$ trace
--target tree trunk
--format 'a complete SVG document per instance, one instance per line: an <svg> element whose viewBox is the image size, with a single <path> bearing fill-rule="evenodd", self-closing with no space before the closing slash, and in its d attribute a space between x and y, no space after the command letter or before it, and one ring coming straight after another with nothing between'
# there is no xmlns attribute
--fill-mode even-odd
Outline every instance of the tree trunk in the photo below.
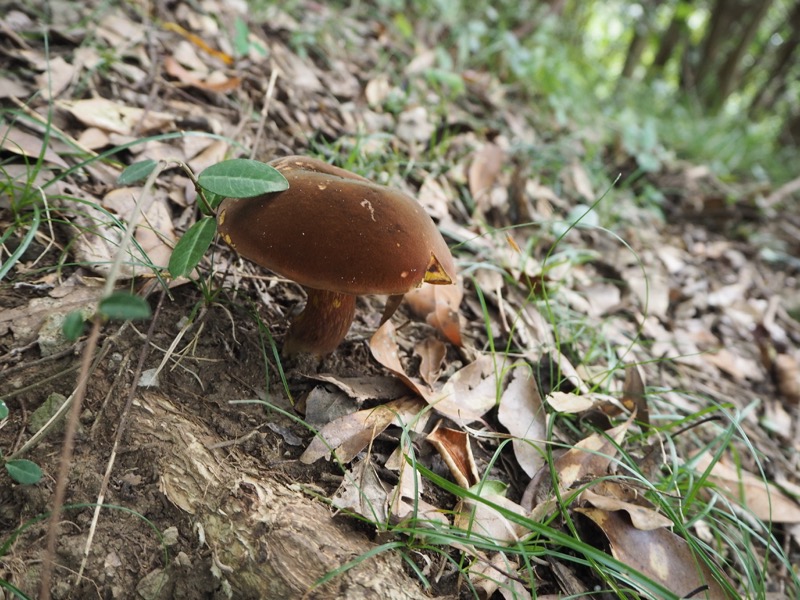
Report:
<svg viewBox="0 0 800 600"><path fill-rule="evenodd" d="M712 10L707 30L701 44L700 52L695 61L691 79L693 84L700 87L697 91L702 93L706 87L706 82L717 65L723 48L725 39L730 35L730 28L736 14L740 14L741 7L738 1L734 2L730 0L717 0Z"/></svg>
<svg viewBox="0 0 800 600"><path fill-rule="evenodd" d="M752 100L748 114L755 117L760 113L770 111L782 89L785 89L795 54L800 46L800 0L794 4L792 12L788 20L788 27L780 28L788 32L788 37L779 48L777 52L768 76Z"/></svg>
<svg viewBox="0 0 800 600"><path fill-rule="evenodd" d="M755 0L754 3L745 8L745 13L748 14L743 31L738 38L738 42L728 56L719 71L718 84L714 98L713 107L718 109L737 87L740 81L738 74L741 61L754 39L760 25L769 10L772 0Z"/></svg>
<svg viewBox="0 0 800 600"><path fill-rule="evenodd" d="M654 77L661 73L668 62L675 55L678 46L684 36L686 29L686 16L680 5L676 5L671 22L666 31L662 34L657 53L651 66L648 74L648 78Z"/></svg>

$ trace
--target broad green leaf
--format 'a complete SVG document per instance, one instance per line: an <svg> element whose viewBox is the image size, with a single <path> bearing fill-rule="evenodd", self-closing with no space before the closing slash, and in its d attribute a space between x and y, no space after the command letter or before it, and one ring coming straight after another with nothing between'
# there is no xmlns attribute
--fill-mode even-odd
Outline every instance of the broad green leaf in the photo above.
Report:
<svg viewBox="0 0 800 600"><path fill-rule="evenodd" d="M125 168L118 178L117 183L121 185L129 185L133 183L147 178L158 164L156 160L148 159L143 161L132 164Z"/></svg>
<svg viewBox="0 0 800 600"><path fill-rule="evenodd" d="M8 417L9 411L7 406L4 401L0 400L0 420L4 419Z"/></svg>
<svg viewBox="0 0 800 600"><path fill-rule="evenodd" d="M81 311L72 311L66 315L65 319L62 326L62 331L65 338L71 342L77 340L83 332L84 326L84 318Z"/></svg>
<svg viewBox="0 0 800 600"><path fill-rule="evenodd" d="M8 461L5 465L6 469L12 479L18 483L27 485L37 483L42 477L42 472L40 467L34 462L24 459L15 459Z"/></svg>
<svg viewBox="0 0 800 600"><path fill-rule="evenodd" d="M189 275L199 263L212 241L216 232L216 220L212 217L203 217L190 227L177 243L170 258L168 267L173 278Z"/></svg>
<svg viewBox="0 0 800 600"><path fill-rule="evenodd" d="M111 294L102 300L99 305L99 312L106 317L113 320L140 320L149 318L151 314L150 307L145 299L123 291L118 291Z"/></svg>
<svg viewBox="0 0 800 600"><path fill-rule="evenodd" d="M198 176L198 184L204 189L225 197L240 198L254 197L266 193L281 191L289 188L288 182L282 174L272 167L262 162L248 159L233 159L218 163L207 168Z"/></svg>

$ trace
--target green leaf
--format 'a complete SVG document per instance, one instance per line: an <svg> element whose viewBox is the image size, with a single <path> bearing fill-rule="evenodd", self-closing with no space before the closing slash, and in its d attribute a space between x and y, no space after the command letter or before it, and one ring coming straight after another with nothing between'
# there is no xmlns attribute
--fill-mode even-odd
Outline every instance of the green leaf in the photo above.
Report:
<svg viewBox="0 0 800 600"><path fill-rule="evenodd" d="M67 314L62 326L62 331L65 338L71 342L75 341L82 335L84 328L84 318L82 312L78 310L79 311L73 311Z"/></svg>
<svg viewBox="0 0 800 600"><path fill-rule="evenodd" d="M190 227L177 243L170 258L168 268L173 278L189 275L200 261L213 240L216 230L216 220L212 217L203 217Z"/></svg>
<svg viewBox="0 0 800 600"><path fill-rule="evenodd" d="M18 483L27 485L37 483L42 477L42 469L35 463L25 459L14 459L7 462L5 466L11 478Z"/></svg>
<svg viewBox="0 0 800 600"><path fill-rule="evenodd" d="M247 198L288 189L289 183L282 174L271 166L258 161L246 159L233 159L218 163L207 168L198 176L198 184L204 189L225 197L238 198Z"/></svg>
<svg viewBox="0 0 800 600"><path fill-rule="evenodd" d="M9 414L9 410L7 406L4 401L0 400L0 420L7 418Z"/></svg>
<svg viewBox="0 0 800 600"><path fill-rule="evenodd" d="M149 318L151 314L150 307L145 299L123 291L118 291L111 294L102 300L99 305L99 312L106 317L113 320L140 320Z"/></svg>
<svg viewBox="0 0 800 600"><path fill-rule="evenodd" d="M246 22L239 16L237 16L234 23L234 36L233 40L235 52L239 56L245 56L248 52L250 47L248 26Z"/></svg>
<svg viewBox="0 0 800 600"><path fill-rule="evenodd" d="M121 185L128 185L147 178L158 164L156 160L148 159L143 161L132 164L125 168L118 178L117 183Z"/></svg>

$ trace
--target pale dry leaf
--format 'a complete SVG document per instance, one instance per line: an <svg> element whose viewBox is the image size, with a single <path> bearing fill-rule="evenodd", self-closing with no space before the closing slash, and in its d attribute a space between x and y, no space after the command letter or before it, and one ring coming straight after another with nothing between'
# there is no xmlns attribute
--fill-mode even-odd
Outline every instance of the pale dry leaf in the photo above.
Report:
<svg viewBox="0 0 800 600"><path fill-rule="evenodd" d="M60 56L56 56L50 59L47 71L41 74L36 77L37 87L41 92L43 99L50 100L58 97L69 86L76 76L78 71L75 66L69 63Z"/></svg>
<svg viewBox="0 0 800 600"><path fill-rule="evenodd" d="M574 414L585 412L595 406L595 401L591 395L577 395L577 394L554 391L546 396L547 403L556 411L561 413Z"/></svg>
<svg viewBox="0 0 800 600"><path fill-rule="evenodd" d="M575 444L575 446L559 457L555 462L554 467L559 477L559 484L565 490L570 488L575 482L587 479L594 479L607 475L609 467L617 453L617 447L621 442L631 423L630 419L602 434L596 433L591 435Z"/></svg>
<svg viewBox="0 0 800 600"><path fill-rule="evenodd" d="M737 469L719 460L713 466L708 477L708 481L715 483L720 491L734 502L748 509L760 520L778 523L800 523L800 506L797 502L780 491L776 486L760 477L746 471ZM699 472L705 472L711 463L711 457L704 453L696 459L695 470Z"/></svg>
<svg viewBox="0 0 800 600"><path fill-rule="evenodd" d="M410 144L427 142L434 133L435 127L430 119L428 111L424 106L420 105L408 108L399 114L395 134L400 140Z"/></svg>
<svg viewBox="0 0 800 600"><path fill-rule="evenodd" d="M241 79L237 77L228 77L219 71L215 71L209 74L203 73L198 73L186 69L173 58L169 56L164 58L164 68L167 73L185 85L208 91L223 93L229 92L237 88L241 83Z"/></svg>
<svg viewBox="0 0 800 600"><path fill-rule="evenodd" d="M438 178L432 175L428 175L425 179L416 196L417 200L436 221L440 223L443 221L450 220L449 213L450 196Z"/></svg>
<svg viewBox="0 0 800 600"><path fill-rule="evenodd" d="M171 128L174 123L174 115L153 111L146 111L142 108L127 106L102 98L93 98L84 100L72 101L58 101L57 105L67 110L75 117L87 126L93 126L106 131L124 135L132 135L137 125L139 133L146 133L154 131L162 132Z"/></svg>
<svg viewBox="0 0 800 600"><path fill-rule="evenodd" d="M0 98L17 98L28 97L30 94L29 90L18 81L4 76L0 76Z"/></svg>
<svg viewBox="0 0 800 600"><path fill-rule="evenodd" d="M201 173L204 169L225 159L229 153L230 147L227 141L221 140L213 140L210 144L188 161L190 168L196 173Z"/></svg>
<svg viewBox="0 0 800 600"><path fill-rule="evenodd" d="M40 136L33 135L15 127L2 128L3 123L0 120L0 148L18 155L25 156L34 163L42 153L43 141ZM65 168L69 168L68 163L50 147L44 148L43 159L52 164Z"/></svg>
<svg viewBox="0 0 800 600"><path fill-rule="evenodd" d="M425 382L432 388L436 382L441 372L447 352L446 346L439 340L432 336L428 336L423 340L415 345L415 353L421 358L419 369L420 375Z"/></svg>
<svg viewBox="0 0 800 600"><path fill-rule="evenodd" d="M588 173L581 163L577 161L575 161L570 165L568 177L578 195L583 197L583 199L589 202L593 201L595 198L595 194Z"/></svg>
<svg viewBox="0 0 800 600"><path fill-rule="evenodd" d="M619 287L609 283L595 282L590 285L585 287L581 287L581 290L585 296L588 303L590 317L598 318L608 313L610 310L619 306L622 298Z"/></svg>
<svg viewBox="0 0 800 600"><path fill-rule="evenodd" d="M413 391L419 396L424 397L425 384L414 379L407 375L400 359L400 349L396 339L396 331L394 326L389 319L384 324L379 327L373 335L369 344L371 353L376 361L391 371L396 375Z"/></svg>
<svg viewBox="0 0 800 600"><path fill-rule="evenodd" d="M498 420L508 431L513 438L512 443L517 462L529 477L533 477L544 464L544 447L546 436L546 413L540 397L537 384L530 369L526 366L517 366L512 369L510 374L511 380L502 395L498 409Z"/></svg>
<svg viewBox="0 0 800 600"><path fill-rule="evenodd" d="M640 264L633 265L622 271L623 279L635 297L642 311L649 315L665 320L670 306L670 280L662 271L659 263L652 263L643 270Z"/></svg>
<svg viewBox="0 0 800 600"><path fill-rule="evenodd" d="M391 82L386 74L380 74L368 81L364 89L364 94L368 104L371 108L376 109L381 108L390 94L392 90Z"/></svg>
<svg viewBox="0 0 800 600"><path fill-rule="evenodd" d="M475 561L469 570L469 577L478 592L480 598L493 598L495 593L499 593L506 600L526 600L532 598L531 593L522 583L524 575L518 573L519 565L504 553L494 552L490 561L483 558ZM537 594L537 599L541 599L543 595Z"/></svg>
<svg viewBox="0 0 800 600"><path fill-rule="evenodd" d="M353 465L344 475L342 482L337 490L331 498L332 505L339 509L351 511L364 517L374 523L385 523L388 515L388 494L369 459L362 459Z"/></svg>
<svg viewBox="0 0 800 600"><path fill-rule="evenodd" d="M800 402L800 365L794 357L788 354L781 353L776 356L773 362L773 369L779 392L788 402L791 406L797 406Z"/></svg>
<svg viewBox="0 0 800 600"><path fill-rule="evenodd" d="M387 468L398 471L399 475L398 483L389 495L390 500L389 505L391 516L397 522L407 519L414 519L416 524L423 524L450 525L442 510L425 501L422 497L423 487L423 479L419 471L414 468L412 463L409 459L410 440L404 439L393 455L397 457L392 467L387 460Z"/></svg>
<svg viewBox="0 0 800 600"><path fill-rule="evenodd" d="M640 530L647 531L655 529L674 526L674 524L670 519L653 509L609 496L599 494L589 488L581 492L578 498L579 502L587 502L596 508L608 511L617 511L621 510L627 512L633 526Z"/></svg>
<svg viewBox="0 0 800 600"><path fill-rule="evenodd" d="M576 508L575 510L583 514L594 522L602 531L608 539L612 554L615 558L674 592L677 596L682 598L703 586L708 586L704 597L710 600L729 600L729 596L713 576L709 568L694 555L696 551L689 547L685 540L665 528L659 528L651 530L641 530L632 526L629 520L616 511L611 512L595 508Z"/></svg>
<svg viewBox="0 0 800 600"><path fill-rule="evenodd" d="M405 299L414 315L426 319L426 322L439 331L452 343L457 346L462 345L459 307L463 297L463 289L461 281L457 280L453 285L428 285L417 288L405 294Z"/></svg>
<svg viewBox="0 0 800 600"><path fill-rule="evenodd" d="M470 163L467 175L470 192L477 205L484 210L488 208L486 204L489 198L489 192L496 182L506 159L506 152L493 142L488 142L475 152Z"/></svg>
<svg viewBox="0 0 800 600"><path fill-rule="evenodd" d="M497 365L492 356L484 355L455 373L444 384L441 389L426 395L426 400L437 412L449 418L459 425L463 426L478 420L496 404L498 387L498 373L502 372L501 365Z"/></svg>
<svg viewBox="0 0 800 600"><path fill-rule="evenodd" d="M139 248L131 247L131 253L146 264L151 264L157 267L166 267L177 239L170 211L167 205L166 193L162 190L156 190L152 201L141 216L135 234L135 238L145 256L141 255ZM112 189L102 200L102 206L115 213L121 221L127 222L130 217L136 203L144 188L130 187Z"/></svg>
<svg viewBox="0 0 800 600"><path fill-rule="evenodd" d="M345 377L323 373L307 376L313 379L332 384L359 403L372 399L383 400L393 400L408 394L408 388L395 377L387 376L369 376Z"/></svg>
<svg viewBox="0 0 800 600"><path fill-rule="evenodd" d="M464 498L455 506L455 513L454 526L491 540L496 543L510 545L518 542L530 531L524 526L510 520L498 510L479 500ZM506 511L511 512L523 517L529 516L523 507L494 491L487 485L478 493L482 499L498 506Z"/></svg>
<svg viewBox="0 0 800 600"><path fill-rule="evenodd" d="M328 423L321 429L300 458L301 463L310 464L321 458L330 456L331 451L335 452L338 460L345 463L349 462L391 424L402 426L412 422L424 407L424 402L415 398L402 398L383 405L349 414Z"/></svg>
<svg viewBox="0 0 800 600"><path fill-rule="evenodd" d="M84 147L92 150L96 150L110 145L110 137L102 130L95 127L89 127L82 132L77 139L78 143Z"/></svg>

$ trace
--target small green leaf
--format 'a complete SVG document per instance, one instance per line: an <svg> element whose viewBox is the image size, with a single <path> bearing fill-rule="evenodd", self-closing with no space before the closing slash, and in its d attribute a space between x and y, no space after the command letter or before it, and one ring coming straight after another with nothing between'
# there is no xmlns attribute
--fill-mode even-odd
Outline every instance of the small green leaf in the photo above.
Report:
<svg viewBox="0 0 800 600"><path fill-rule="evenodd" d="M128 185L147 178L158 164L156 160L148 159L143 161L132 164L125 168L118 178L117 183L121 185Z"/></svg>
<svg viewBox="0 0 800 600"><path fill-rule="evenodd" d="M0 400L0 420L7 418L9 414L9 410L7 406L4 401Z"/></svg>
<svg viewBox="0 0 800 600"><path fill-rule="evenodd" d="M40 481L43 475L40 467L34 462L24 459L15 459L8 461L5 465L6 469L12 479L21 484L27 485L34 484Z"/></svg>
<svg viewBox="0 0 800 600"><path fill-rule="evenodd" d="M225 197L240 198L254 197L266 193L281 191L289 188L288 182L282 174L271 166L258 161L246 159L232 159L215 164L205 169L198 177L198 184L204 189Z"/></svg>
<svg viewBox="0 0 800 600"><path fill-rule="evenodd" d="M239 56L243 56L247 54L250 48L249 35L247 24L240 16L237 16L234 23L234 36L233 40L235 52Z"/></svg>
<svg viewBox="0 0 800 600"><path fill-rule="evenodd" d="M82 335L84 328L84 318L82 312L78 310L79 311L73 311L67 314L62 326L62 331L65 338L71 342L75 341Z"/></svg>
<svg viewBox="0 0 800 600"><path fill-rule="evenodd" d="M216 220L212 217L203 217L190 227L177 243L170 258L168 267L173 278L189 275L199 263L212 241L216 232Z"/></svg>
<svg viewBox="0 0 800 600"><path fill-rule="evenodd" d="M150 307L145 299L123 291L118 291L111 294L102 300L99 305L99 312L106 317L113 320L140 320L149 318L151 314Z"/></svg>

